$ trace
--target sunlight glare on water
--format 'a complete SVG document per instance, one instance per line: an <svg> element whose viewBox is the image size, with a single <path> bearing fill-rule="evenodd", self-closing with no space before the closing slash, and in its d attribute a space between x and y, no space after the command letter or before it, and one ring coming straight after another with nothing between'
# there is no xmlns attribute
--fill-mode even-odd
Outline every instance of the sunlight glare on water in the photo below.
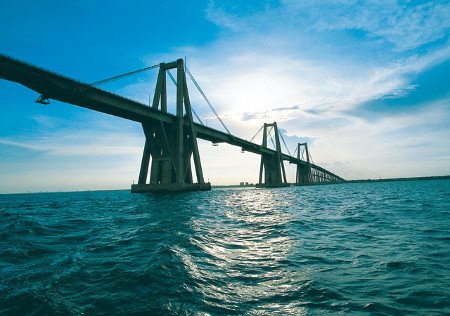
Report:
<svg viewBox="0 0 450 316"><path fill-rule="evenodd" d="M183 262L188 266L188 271L194 279L198 280L198 289L204 296L204 302L209 305L227 310L238 311L240 302L269 302L273 296L286 296L291 291L295 291L298 284L303 284L307 279L300 272L291 270L284 265L289 255L293 241L291 237L284 226L289 222L292 216L272 207L278 204L271 191L265 190L255 194L256 190L236 190L224 199L223 204L219 206L223 211L222 217L202 215L202 220L192 221L192 227L195 233L191 240L192 245L199 248L201 256L196 256L197 252L183 255ZM264 309L282 311L299 314L303 309L292 306L284 306L269 303ZM227 285L228 280L232 280L231 287Z"/></svg>

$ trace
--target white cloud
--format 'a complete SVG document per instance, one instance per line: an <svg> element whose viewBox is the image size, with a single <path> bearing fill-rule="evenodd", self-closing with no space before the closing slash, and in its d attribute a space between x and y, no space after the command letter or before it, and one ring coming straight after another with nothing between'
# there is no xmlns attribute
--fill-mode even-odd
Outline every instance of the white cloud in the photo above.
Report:
<svg viewBox="0 0 450 316"><path fill-rule="evenodd" d="M296 58L295 54L280 55L260 52L249 46L234 55L221 55L222 46L211 48L198 53L196 58L191 58L191 69L213 103L222 115L231 119L239 120L251 116L260 117L277 108L289 108L288 118L283 111L270 112L274 120L283 120L307 116L312 111L327 117L335 116L339 112L353 108L366 101L386 96L398 96L416 88L409 83L409 76L420 72L450 57L450 48L441 49L422 57L416 56L403 59L391 64L367 67L363 64L350 64L336 68L328 61ZM216 64L213 60L219 57L222 62ZM298 104L297 110L291 108Z"/></svg>
<svg viewBox="0 0 450 316"><path fill-rule="evenodd" d="M61 121L56 118L46 115L36 115L31 118L37 123L48 128L53 128L59 126L60 126Z"/></svg>
<svg viewBox="0 0 450 316"><path fill-rule="evenodd" d="M446 37L450 26L450 7L448 3L431 1L415 3L411 2L402 2L390 0L380 1L339 1L335 2L325 1L305 1L285 0L282 5L275 12L285 18L276 20L277 21L320 32L355 30L365 31L369 39L391 44L397 51L405 51L419 47ZM268 12L263 12L257 19L264 21ZM223 15L221 19L214 19L218 24L224 19Z"/></svg>
<svg viewBox="0 0 450 316"><path fill-rule="evenodd" d="M94 114L85 116L82 121L75 123L71 120L57 118L46 115L34 116L33 119L40 124L38 135L24 137L20 135L14 137L0 138L0 145L6 146L10 146L40 153L44 155L63 156L103 156L126 155L133 155L141 152L144 136L136 134L131 126L132 122L127 122L120 119L105 116L104 114ZM56 131L51 128L58 126Z"/></svg>
<svg viewBox="0 0 450 316"><path fill-rule="evenodd" d="M104 189L119 189L128 188L132 181L137 179L144 140L143 131L135 131L134 124L121 119L111 118L102 114L97 115L92 111L89 115L85 116L83 121L71 124L66 120L49 117L44 119L37 135L27 134L27 138L22 135L0 138L0 192L17 192L58 191ZM46 126L47 121L57 121L61 123L56 131ZM16 150L8 149L15 146Z"/></svg>
<svg viewBox="0 0 450 316"><path fill-rule="evenodd" d="M112 144L100 144L95 142L80 144L70 144L70 141L66 140L62 142L58 140L53 141L38 139L34 141L24 142L13 141L6 139L0 139L0 144L10 146L21 148L33 151L44 153L49 155L66 156L97 156L120 155L138 154L142 148L127 146L119 146Z"/></svg>

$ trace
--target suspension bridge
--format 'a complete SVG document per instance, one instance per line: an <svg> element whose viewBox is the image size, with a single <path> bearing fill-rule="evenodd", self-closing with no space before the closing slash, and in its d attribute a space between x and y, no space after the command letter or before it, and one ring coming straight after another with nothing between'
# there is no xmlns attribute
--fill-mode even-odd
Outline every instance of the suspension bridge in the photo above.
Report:
<svg viewBox="0 0 450 316"><path fill-rule="evenodd" d="M145 142L139 174L138 182L131 185L131 192L181 191L210 190L212 185L204 180L197 138L210 141L214 144L225 143L242 148L242 152L251 152L261 156L258 187L281 187L291 185L287 182L284 161L297 165L295 185L306 185L343 182L341 177L313 163L306 143L298 144L293 156L282 152L281 141L287 147L284 139L278 129L277 122L266 123L249 142L232 134L221 119L190 71L185 65L183 59L167 63L162 63L88 84L5 55L0 54L0 78L18 83L39 93L36 102L46 104L52 99L137 122L142 125L145 138ZM157 68L159 70L152 104L145 104L99 88L99 85L128 76ZM190 78L222 125L225 131L206 126L191 106L187 82L187 78ZM167 76L176 86L176 114L168 113ZM251 142L262 131L262 145ZM172 75L171 70L176 70L176 76Z"/></svg>

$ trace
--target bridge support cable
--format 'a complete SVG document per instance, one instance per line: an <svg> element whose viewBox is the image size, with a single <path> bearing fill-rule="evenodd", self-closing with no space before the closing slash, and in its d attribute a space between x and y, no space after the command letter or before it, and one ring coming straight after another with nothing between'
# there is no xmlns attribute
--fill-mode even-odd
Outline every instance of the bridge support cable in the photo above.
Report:
<svg viewBox="0 0 450 316"><path fill-rule="evenodd" d="M90 83L88 86L94 87L120 79L126 77L131 76L136 74L154 69L159 67L159 64L158 64L146 67L140 69L125 73L117 75L104 79ZM48 99L45 95L41 94L35 102L43 104L48 104L50 103ZM78 89L77 93L78 92L81 92L87 88L83 88L85 89Z"/></svg>
<svg viewBox="0 0 450 316"><path fill-rule="evenodd" d="M279 135L286 149L289 154L289 156L292 156L288 147L289 146L287 146L282 133L279 133Z"/></svg>
<svg viewBox="0 0 450 316"><path fill-rule="evenodd" d="M186 72L206 102L217 118L228 134L232 135L220 117L203 91L196 80L195 79L192 74L186 66Z"/></svg>
<svg viewBox="0 0 450 316"><path fill-rule="evenodd" d="M314 161L313 161L311 153L309 153L309 158L308 159L312 162L310 163L314 164Z"/></svg>
<svg viewBox="0 0 450 316"><path fill-rule="evenodd" d="M191 109L193 113L197 119L198 121L201 125L205 125L198 115L194 109L194 108L191 107ZM174 85L177 86L177 82L176 80L171 73L170 70L167 70L167 73L169 76Z"/></svg>
<svg viewBox="0 0 450 316"><path fill-rule="evenodd" d="M90 84L90 86L97 86L113 81L129 76L137 74L143 72L153 69L157 68L161 65L157 64L152 66L151 66L140 69L122 74L117 75L109 78L97 81Z"/></svg>
<svg viewBox="0 0 450 316"><path fill-rule="evenodd" d="M280 133L280 136L283 143L290 157L291 156L292 156L290 152L288 147L287 146L282 133Z"/></svg>
<svg viewBox="0 0 450 316"><path fill-rule="evenodd" d="M261 126L260 128L256 133L249 141L250 142L252 142L256 137L262 130L264 126ZM245 153L245 151L242 147L241 152L241 153Z"/></svg>
<svg viewBox="0 0 450 316"><path fill-rule="evenodd" d="M276 145L273 139L272 134L273 128L272 126L268 132L268 135L270 139L274 149L276 149Z"/></svg>
<svg viewBox="0 0 450 316"><path fill-rule="evenodd" d="M262 147L267 148L267 142L270 135L271 130L273 130L275 135L275 154L268 154L262 153L261 158L259 178L259 182L256 187L276 187L289 186L289 183L287 183L286 175L281 151L281 147L279 139L279 134L276 122L269 124L265 123L263 127L264 128L263 135Z"/></svg>
<svg viewBox="0 0 450 316"><path fill-rule="evenodd" d="M249 141L252 142L256 136L260 133L264 126L261 126L259 130L257 132Z"/></svg>
<svg viewBox="0 0 450 316"><path fill-rule="evenodd" d="M175 62L166 64L161 63L153 100L152 108L167 113L167 82L166 77L170 69L176 68L177 72L176 97L176 120L172 123L164 123L154 124L142 123L146 139L141 164L138 183L132 185L131 190L133 192L178 191L205 190L211 190L211 183L205 183L203 175L197 141L197 130L193 121L192 112L183 64L183 60L179 59ZM191 161L193 161L197 183L194 183L192 166ZM150 166L150 170L149 183L147 181Z"/></svg>

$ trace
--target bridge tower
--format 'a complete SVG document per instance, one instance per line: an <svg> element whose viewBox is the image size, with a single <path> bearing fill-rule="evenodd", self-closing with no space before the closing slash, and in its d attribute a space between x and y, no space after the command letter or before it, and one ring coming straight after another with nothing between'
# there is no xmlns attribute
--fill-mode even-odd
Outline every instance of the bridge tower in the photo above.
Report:
<svg viewBox="0 0 450 316"><path fill-rule="evenodd" d="M260 187L279 187L290 186L287 182L285 170L282 157L281 156L281 147L280 142L279 133L276 122L272 123L265 123L264 125L262 146L266 148L268 147L268 137L272 137L270 135L272 130L274 131L275 141L273 144L276 152L275 155L262 153L260 166L259 183L255 186ZM271 139L273 143L273 139L271 138Z"/></svg>
<svg viewBox="0 0 450 316"><path fill-rule="evenodd" d="M210 190L212 185L204 181L197 141L197 132L193 120L183 60L179 58L176 62L160 64L158 76L153 101L152 108L167 113L167 91L166 74L171 69L176 69L177 73L176 80L176 123L170 124L159 121L142 123L143 128L146 139L141 164L138 183L131 186L131 192L185 191ZM193 159L197 183L193 183L193 176L191 164L191 157ZM150 171L149 184L147 181L150 165Z"/></svg>
<svg viewBox="0 0 450 316"><path fill-rule="evenodd" d="M310 184L313 182L312 179L311 165L309 152L307 143L299 143L297 149L297 158L303 160L307 159L305 164L297 164L296 179L296 185L301 185Z"/></svg>

